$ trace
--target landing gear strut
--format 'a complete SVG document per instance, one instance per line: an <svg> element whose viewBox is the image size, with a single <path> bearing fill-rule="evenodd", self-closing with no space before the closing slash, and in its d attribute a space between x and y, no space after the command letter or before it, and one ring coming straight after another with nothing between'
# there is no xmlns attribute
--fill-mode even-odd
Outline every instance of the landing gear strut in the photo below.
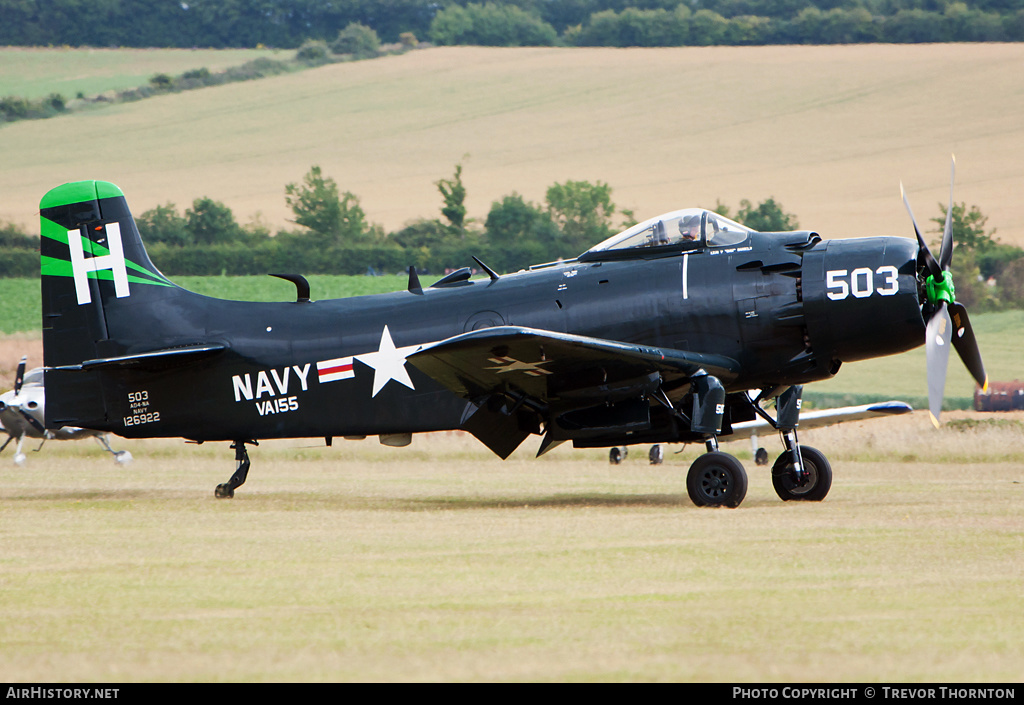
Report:
<svg viewBox="0 0 1024 705"><path fill-rule="evenodd" d="M719 451L717 436L721 431L725 407L725 388L718 379L708 375L693 378L693 406L690 421L691 430L704 436L708 452L695 460L687 473L687 491L692 502L698 506L723 506L735 508L743 501L747 491L747 474L741 463L732 455Z"/></svg>
<svg viewBox="0 0 1024 705"><path fill-rule="evenodd" d="M780 433L785 449L775 462L772 469L772 481L775 491L782 500L822 501L829 492L832 481L832 471L826 456L816 449L798 444L797 431L803 386L796 385L780 393L776 401L777 419L773 420L757 405L761 397L751 401L755 411L770 422Z"/></svg>
<svg viewBox="0 0 1024 705"><path fill-rule="evenodd" d="M215 497L220 498L232 498L234 495L234 490L245 483L250 466L250 462L245 445L246 441L237 441L230 446L235 451L236 469L227 483L218 485L215 489ZM259 444L254 440L249 441L254 445Z"/></svg>
<svg viewBox="0 0 1024 705"><path fill-rule="evenodd" d="M829 492L832 481L832 470L826 457L817 449L807 446L800 446L799 450L803 467L802 480L797 480L792 455L787 450L779 456L772 469L772 481L775 491L782 500L822 501Z"/></svg>

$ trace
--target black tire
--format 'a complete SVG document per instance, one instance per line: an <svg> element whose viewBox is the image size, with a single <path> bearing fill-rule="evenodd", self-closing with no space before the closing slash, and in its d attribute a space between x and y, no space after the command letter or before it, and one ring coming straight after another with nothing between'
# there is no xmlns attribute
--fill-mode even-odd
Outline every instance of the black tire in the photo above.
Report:
<svg viewBox="0 0 1024 705"><path fill-rule="evenodd" d="M692 502L698 506L724 506L732 508L738 507L745 497L748 485L746 472L742 464L734 457L726 453L716 451L707 453L697 458L689 469L687 477L687 491Z"/></svg>
<svg viewBox="0 0 1024 705"><path fill-rule="evenodd" d="M615 465L619 465L622 461L624 455L619 447L612 447L609 452L609 460L610 464Z"/></svg>
<svg viewBox="0 0 1024 705"><path fill-rule="evenodd" d="M768 464L768 454L766 449L760 446L755 453L755 463L759 466L763 466Z"/></svg>
<svg viewBox="0 0 1024 705"><path fill-rule="evenodd" d="M651 465L659 465L663 463L664 457L664 452L663 447L659 444L654 444L649 451L649 461Z"/></svg>
<svg viewBox="0 0 1024 705"><path fill-rule="evenodd" d="M772 469L772 481L775 491L782 500L823 501L827 495L832 485L832 469L826 457L817 449L807 446L801 446L800 451L805 472L809 475L807 482L798 486L794 478L794 465L789 451L782 453L775 462Z"/></svg>

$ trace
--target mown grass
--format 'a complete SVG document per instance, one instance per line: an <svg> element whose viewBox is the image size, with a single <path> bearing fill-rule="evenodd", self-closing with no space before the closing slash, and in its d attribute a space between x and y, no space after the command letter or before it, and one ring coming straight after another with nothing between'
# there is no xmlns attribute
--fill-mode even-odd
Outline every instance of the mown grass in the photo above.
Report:
<svg viewBox="0 0 1024 705"><path fill-rule="evenodd" d="M34 100L56 93L69 100L80 94L90 98L108 91L119 91L148 85L150 78L161 73L174 76L190 70L204 68L215 71L238 65L260 57L278 57L280 52L263 49L133 49L0 47L0 96L16 96Z"/></svg>
<svg viewBox="0 0 1024 705"><path fill-rule="evenodd" d="M739 510L697 510L684 495L685 458L652 468L639 454L611 467L603 452L560 448L536 461L525 448L502 463L464 434L421 436L407 449L383 448L372 441L340 443L329 449L301 442L266 443L252 451L253 471L233 501L216 501L211 489L234 469L226 443L195 447L169 441L115 441L136 455L130 468L118 467L92 443L50 444L18 470L4 457L0 467L0 586L0 677L9 681L708 681L1015 681L1024 652L1024 612L1020 611L1023 453L1006 462L951 463L836 460L834 490L821 504L783 503L774 496L767 470L747 463L751 490ZM880 443L931 452L909 418L876 430ZM817 447L830 448L817 430L806 434Z"/></svg>

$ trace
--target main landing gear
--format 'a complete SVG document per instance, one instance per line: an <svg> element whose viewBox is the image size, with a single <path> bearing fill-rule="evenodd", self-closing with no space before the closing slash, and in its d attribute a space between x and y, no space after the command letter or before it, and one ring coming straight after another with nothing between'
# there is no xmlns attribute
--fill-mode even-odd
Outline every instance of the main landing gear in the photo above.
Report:
<svg viewBox="0 0 1024 705"><path fill-rule="evenodd" d="M748 483L745 468L734 456L719 450L717 436L721 431L725 408L725 388L718 379L709 375L694 377L692 384L693 396L692 412L689 419L691 431L704 436L708 452L695 460L688 471L686 484L689 498L696 506L724 506L732 508L738 507L745 497Z"/></svg>
<svg viewBox="0 0 1024 705"><path fill-rule="evenodd" d="M720 381L713 376L696 376L692 383L692 414L688 417L663 397L657 399L680 418L689 422L691 431L704 437L708 452L695 460L689 469L686 482L688 495L696 506L738 507L745 497L748 484L745 468L734 456L719 450L717 437L721 431L725 408L725 390ZM829 492L832 481L832 472L829 462L821 452L812 447L800 446L796 432L801 404L802 386L793 386L784 390L776 399L777 419L772 419L759 405L763 395L749 401L755 412L767 420L781 435L785 448L772 467L773 488L782 500L822 501ZM763 461L755 455L756 464L766 464L766 453Z"/></svg>
<svg viewBox="0 0 1024 705"><path fill-rule="evenodd" d="M832 469L826 457L817 449L799 444L796 431L801 403L802 386L788 387L776 400L777 420L772 420L759 406L760 397L752 402L755 411L769 421L779 432L786 449L776 460L772 468L772 482L777 495L783 500L823 501L832 485Z"/></svg>
<svg viewBox="0 0 1024 705"><path fill-rule="evenodd" d="M772 481L775 491L782 500L822 501L830 490L832 479L832 470L826 457L817 449L807 446L801 446L800 451L803 473L801 480L797 479L794 460L790 451L783 452L776 461L772 469Z"/></svg>
<svg viewBox="0 0 1024 705"><path fill-rule="evenodd" d="M245 483L250 466L250 462L245 445L246 441L236 441L230 447L235 450L236 469L227 483L217 485L215 489L215 497L220 498L233 498L235 489ZM258 445L257 440L251 440L246 442Z"/></svg>

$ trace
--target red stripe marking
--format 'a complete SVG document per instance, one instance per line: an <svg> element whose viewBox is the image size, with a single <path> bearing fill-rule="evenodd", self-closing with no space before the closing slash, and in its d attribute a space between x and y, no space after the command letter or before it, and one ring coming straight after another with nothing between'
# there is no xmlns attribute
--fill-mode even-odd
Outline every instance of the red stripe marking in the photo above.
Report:
<svg viewBox="0 0 1024 705"><path fill-rule="evenodd" d="M337 373L352 371L353 367L352 363L332 367L318 370L320 376L324 376Z"/></svg>

